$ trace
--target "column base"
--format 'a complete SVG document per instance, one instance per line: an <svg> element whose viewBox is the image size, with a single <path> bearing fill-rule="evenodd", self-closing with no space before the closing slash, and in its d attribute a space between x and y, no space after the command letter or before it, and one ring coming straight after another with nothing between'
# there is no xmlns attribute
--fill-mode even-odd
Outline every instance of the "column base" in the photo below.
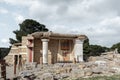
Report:
<svg viewBox="0 0 120 80"><path fill-rule="evenodd" d="M43 63L43 65L48 65L48 63Z"/></svg>
<svg viewBox="0 0 120 80"><path fill-rule="evenodd" d="M77 63L85 61L83 59L83 56L81 55L77 55L75 58Z"/></svg>

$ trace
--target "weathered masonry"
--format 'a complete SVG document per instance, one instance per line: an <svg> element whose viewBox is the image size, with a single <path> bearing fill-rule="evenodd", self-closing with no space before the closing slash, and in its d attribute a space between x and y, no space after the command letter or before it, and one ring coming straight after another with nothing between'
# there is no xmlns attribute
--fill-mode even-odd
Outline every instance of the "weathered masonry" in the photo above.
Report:
<svg viewBox="0 0 120 80"><path fill-rule="evenodd" d="M83 43L86 38L87 40L87 36L83 35L69 34L64 34L49 32L36 32L27 36L23 36L22 39L22 43L20 44L14 44L12 47L8 56L12 56L12 60L10 61L14 62L15 57L18 61L19 64L19 56L22 56L23 59L28 62L36 62L42 64L53 64L59 62L71 62L75 59L78 63L79 62L83 61Z"/></svg>
<svg viewBox="0 0 120 80"><path fill-rule="evenodd" d="M28 61L31 62L36 62L42 64L42 63L45 64L49 63L66 62L72 62L74 59L75 58L77 62L83 61L83 43L84 41L87 37L84 35L80 35L66 34L62 34L50 32L36 32L30 35L28 35L28 46L27 44L28 50Z"/></svg>

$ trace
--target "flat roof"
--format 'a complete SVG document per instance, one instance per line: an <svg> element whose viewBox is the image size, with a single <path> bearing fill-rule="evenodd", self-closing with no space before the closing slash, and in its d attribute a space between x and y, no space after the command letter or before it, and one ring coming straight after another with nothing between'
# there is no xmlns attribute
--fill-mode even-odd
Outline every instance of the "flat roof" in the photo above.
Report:
<svg viewBox="0 0 120 80"><path fill-rule="evenodd" d="M48 32L34 32L36 33L32 33L32 34L28 36L31 36L35 38L67 38L65 39L69 38L68 39L70 38L75 39L76 38L83 39L87 39L87 36L86 35L74 34L64 34L60 33Z"/></svg>

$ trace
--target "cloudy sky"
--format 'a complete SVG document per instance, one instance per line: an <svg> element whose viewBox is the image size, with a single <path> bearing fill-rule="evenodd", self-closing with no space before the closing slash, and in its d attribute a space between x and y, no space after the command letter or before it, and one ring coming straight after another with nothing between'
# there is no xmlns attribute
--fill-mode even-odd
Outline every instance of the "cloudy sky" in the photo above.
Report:
<svg viewBox="0 0 120 80"><path fill-rule="evenodd" d="M120 8L119 3L120 5L120 0L0 0L0 47L5 47L9 46L8 42L10 37L15 38L15 36L12 31L19 29L19 25L17 25L23 21L23 20L28 19L32 19L36 20L42 24L45 24L46 26L50 31L62 33L82 34L84 34L88 36L90 40L90 44L98 44L104 46L110 47L114 44L120 42L120 34L119 36L120 28Z"/></svg>

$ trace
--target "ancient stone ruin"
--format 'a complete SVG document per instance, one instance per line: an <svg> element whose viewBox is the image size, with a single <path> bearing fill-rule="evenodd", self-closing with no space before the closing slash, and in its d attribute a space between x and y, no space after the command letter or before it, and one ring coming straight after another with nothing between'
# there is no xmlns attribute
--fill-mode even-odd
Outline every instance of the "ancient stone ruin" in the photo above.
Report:
<svg viewBox="0 0 120 80"><path fill-rule="evenodd" d="M85 78L89 77L100 76L110 76L115 74L119 74L120 72L120 54L114 54L114 52L107 52L105 53L104 53L100 56L93 57L91 56L88 61L89 62L84 62L73 64L75 63L60 63L44 65L39 65L35 66L35 64L26 64L23 71L20 72L18 78L21 79L25 79L27 78L37 80L53 80L70 79L77 79L81 77Z"/></svg>

